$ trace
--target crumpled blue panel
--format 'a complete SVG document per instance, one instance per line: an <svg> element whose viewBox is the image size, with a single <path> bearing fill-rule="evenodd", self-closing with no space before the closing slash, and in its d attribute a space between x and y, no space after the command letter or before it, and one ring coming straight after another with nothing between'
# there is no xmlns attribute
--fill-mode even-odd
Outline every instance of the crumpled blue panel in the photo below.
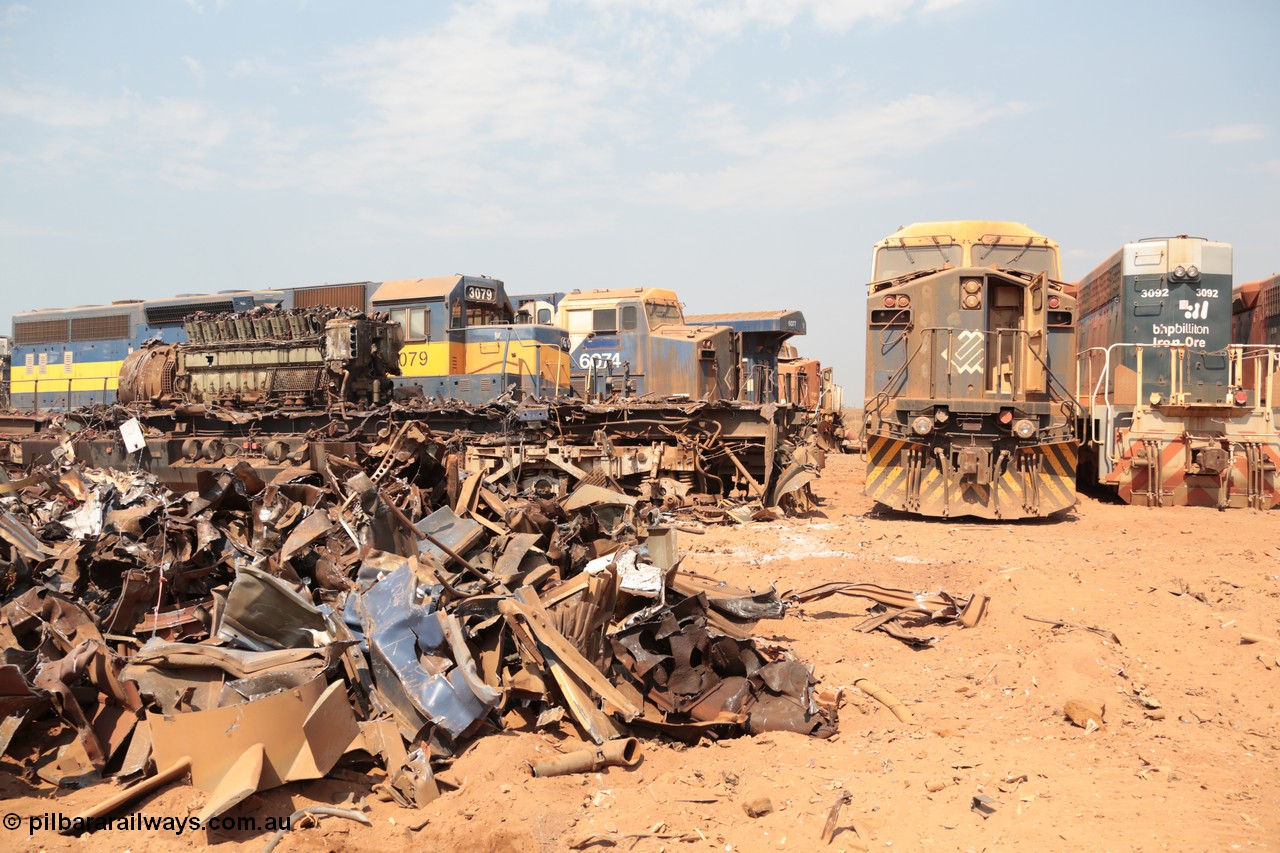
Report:
<svg viewBox="0 0 1280 853"><path fill-rule="evenodd" d="M370 651L371 664L377 689L404 726L417 730L427 721L439 726L451 736L458 737L497 704L501 695L481 684L483 695L479 696L468 682L445 633L444 614L437 612L431 598L419 599L416 594L417 580L408 563L381 579L357 599L356 606ZM462 665L475 668L469 657Z"/></svg>

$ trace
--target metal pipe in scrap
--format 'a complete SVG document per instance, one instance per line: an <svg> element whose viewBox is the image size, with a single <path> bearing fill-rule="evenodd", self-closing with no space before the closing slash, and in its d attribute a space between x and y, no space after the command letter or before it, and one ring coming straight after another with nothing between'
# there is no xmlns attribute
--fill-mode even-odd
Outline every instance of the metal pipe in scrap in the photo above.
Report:
<svg viewBox="0 0 1280 853"><path fill-rule="evenodd" d="M577 751L545 761L534 763L532 769L535 777L549 777L582 772L593 772L602 768L612 766L635 766L640 760L639 746L637 738L627 738L608 741L596 748Z"/></svg>

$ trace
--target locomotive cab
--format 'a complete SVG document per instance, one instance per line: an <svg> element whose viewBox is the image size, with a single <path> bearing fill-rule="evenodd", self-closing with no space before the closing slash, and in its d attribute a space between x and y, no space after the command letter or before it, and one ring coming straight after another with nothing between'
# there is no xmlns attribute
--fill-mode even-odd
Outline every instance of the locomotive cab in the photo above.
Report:
<svg viewBox="0 0 1280 853"><path fill-rule="evenodd" d="M583 396L684 396L698 400L734 399L737 394L737 335L728 327L687 325L675 292L657 287L570 292L561 300L558 310L559 325L566 330L569 339L571 381L575 392Z"/></svg>
<svg viewBox="0 0 1280 853"><path fill-rule="evenodd" d="M519 322L501 280L480 276L457 276L384 282L371 296L374 309L386 312L404 331L405 343L399 354L402 376L396 380L398 395L408 397L452 398L471 403L485 403L502 396L553 396L567 390L568 374L562 333L557 327Z"/></svg>

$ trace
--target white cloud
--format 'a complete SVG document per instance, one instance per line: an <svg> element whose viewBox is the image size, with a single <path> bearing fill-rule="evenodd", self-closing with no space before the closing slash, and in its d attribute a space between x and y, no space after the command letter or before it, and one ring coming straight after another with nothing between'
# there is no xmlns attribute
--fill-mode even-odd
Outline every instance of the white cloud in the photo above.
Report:
<svg viewBox="0 0 1280 853"><path fill-rule="evenodd" d="M61 168L70 170L112 161L118 174L151 175L191 190L230 184L249 190L281 189L344 196L371 211L432 206L431 217L405 216L402 229L446 236L497 227L522 231L597 228L620 198L696 210L751 204L780 208L813 208L847 199L851 191L903 191L892 175L898 158L1013 108L915 95L893 103L848 108L856 84L842 66L788 80L748 82L720 103L706 103L696 70L714 60L705 45L750 26L781 28L802 20L835 31L859 21L925 13L945 0L802 0L711 2L581 0L573 14L550 16L548 0L493 0L454 7L442 22L423 31L359 42L295 62L243 58L234 64L235 75L262 75L283 94L295 80L310 94L324 93L326 118L310 118L277 100L257 109L222 106L202 97L163 98L129 92L102 99L50 88L0 88L0 113L23 118L50 131L12 157L47 164L74 151ZM205 73L200 61L184 54L180 59L199 84Z"/></svg>
<svg viewBox="0 0 1280 853"><path fill-rule="evenodd" d="M1268 134L1267 128L1259 124L1231 124L1229 125L1222 125L1195 133L1194 135L1204 138L1215 144L1222 144L1246 141L1254 141L1266 138Z"/></svg>
<svg viewBox="0 0 1280 853"><path fill-rule="evenodd" d="M11 4L0 11L0 26L10 26L22 23L26 20L33 10L29 7L21 4Z"/></svg>
<svg viewBox="0 0 1280 853"><path fill-rule="evenodd" d="M718 36L735 36L752 27L771 30L784 28L804 20L811 20L819 29L843 34L859 23L872 21L893 22L917 15L925 16L971 2L975 0L582 0L590 8L632 15L643 14L670 18L684 25L690 25L704 34Z"/></svg>
<svg viewBox="0 0 1280 853"><path fill-rule="evenodd" d="M121 116L122 107L119 102L86 96L78 93L46 86L35 86L22 90L16 89L0 84L0 114L21 118L53 128L79 128L104 126Z"/></svg>
<svg viewBox="0 0 1280 853"><path fill-rule="evenodd" d="M855 193L862 195L899 193L911 187L893 176L894 160L937 144L995 118L1019 111L1017 104L987 105L963 99L913 95L889 104L846 110L830 117L785 119L755 131L745 126L732 110L724 109L706 112L691 128L690 135L733 161L724 167L701 171L668 171L651 174L635 201L649 200L695 210L747 208L762 209L813 209L840 202Z"/></svg>
<svg viewBox="0 0 1280 853"><path fill-rule="evenodd" d="M827 82L811 77L806 77L780 84L766 81L762 86L762 91L766 94L776 98L784 104L792 105L815 98L825 93L827 89Z"/></svg>
<svg viewBox="0 0 1280 853"><path fill-rule="evenodd" d="M311 159L307 164L311 179L333 189L350 190L375 182L414 191L488 193L540 172L555 175L570 169L588 170L609 159L591 140L626 125L629 113L614 100L632 87L627 74L569 48L521 39L508 32L523 13L545 7L541 2L488 4L481 15L474 9L462 9L445 26L427 33L357 45L334 58L334 69L325 80L331 87L355 95L369 113L355 122L344 143Z"/></svg>
<svg viewBox="0 0 1280 853"><path fill-rule="evenodd" d="M925 1L920 11L922 15L928 15L949 10L975 1L973 0L925 0Z"/></svg>
<svg viewBox="0 0 1280 853"><path fill-rule="evenodd" d="M232 66L232 75L237 76L276 75L287 73L288 69L280 65L261 58L242 58L235 61Z"/></svg>
<svg viewBox="0 0 1280 853"><path fill-rule="evenodd" d="M194 186L191 163L205 159L225 145L236 121L217 114L198 101L169 98L148 98L128 90L109 98L93 98L63 90L40 87L21 91L0 86L0 114L26 120L38 131L27 135L33 141L20 151L11 149L6 158L9 162L62 175L99 167L105 162L113 162L121 173L136 168L187 187ZM216 174L207 166L197 183L209 187ZM144 159L145 167L136 162L140 154Z"/></svg>
<svg viewBox="0 0 1280 853"><path fill-rule="evenodd" d="M184 160L197 159L224 144L232 132L232 121L211 112L204 104L187 100L159 98L146 102L135 103L132 116L136 134L155 148Z"/></svg>
<svg viewBox="0 0 1280 853"><path fill-rule="evenodd" d="M52 238L59 239L66 239L71 238L80 239L84 236L72 231L42 225L38 225L25 221L0 219L0 237L7 238L30 239Z"/></svg>
<svg viewBox="0 0 1280 853"><path fill-rule="evenodd" d="M192 74L198 84L204 86L204 75L202 66L199 60L183 54L180 59Z"/></svg>

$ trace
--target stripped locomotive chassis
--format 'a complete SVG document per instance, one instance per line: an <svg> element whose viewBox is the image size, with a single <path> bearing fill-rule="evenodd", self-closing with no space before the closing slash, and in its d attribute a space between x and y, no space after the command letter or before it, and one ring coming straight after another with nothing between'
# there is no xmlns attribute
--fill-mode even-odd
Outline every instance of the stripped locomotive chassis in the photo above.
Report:
<svg viewBox="0 0 1280 853"><path fill-rule="evenodd" d="M8 455L10 464L45 464L64 454L68 437L76 458L89 466L146 470L175 490L195 489L198 475L246 461L266 480L299 468L324 473L331 457L346 458L406 431L434 436L434 442L399 442L399 463L420 450L420 464L445 466L453 479L475 474L504 494L564 495L582 480L602 484L611 479L635 497L665 508L716 504L718 498L761 500L770 505L808 481L822 454L796 445L804 413L787 406L676 401L636 403L588 404L574 400L468 407L446 404L391 405L338 417L326 412L221 412L200 405L158 410L107 408L35 419L7 418L0 430L9 434ZM146 447L128 454L117 427L132 415L144 428Z"/></svg>

